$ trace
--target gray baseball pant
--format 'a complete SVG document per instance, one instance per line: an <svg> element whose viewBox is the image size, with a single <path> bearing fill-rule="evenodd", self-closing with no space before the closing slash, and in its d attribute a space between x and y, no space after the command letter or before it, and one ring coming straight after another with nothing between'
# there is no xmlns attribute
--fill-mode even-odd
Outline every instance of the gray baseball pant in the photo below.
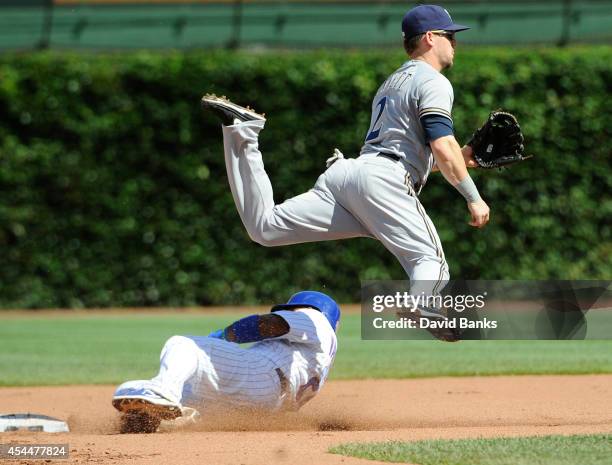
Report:
<svg viewBox="0 0 612 465"><path fill-rule="evenodd" d="M262 155L258 147L258 134L264 126L265 121L251 121L223 127L225 160L230 187L240 217L251 239L264 246L274 246L357 237L370 237L379 240L399 261L413 283L422 282L423 289L410 288L413 295L422 292L437 294L449 279L448 268L437 232L414 191L409 175L401 164L386 157L371 155L363 155L355 159L339 159L320 176L311 190L275 206L272 186L263 164Z"/></svg>

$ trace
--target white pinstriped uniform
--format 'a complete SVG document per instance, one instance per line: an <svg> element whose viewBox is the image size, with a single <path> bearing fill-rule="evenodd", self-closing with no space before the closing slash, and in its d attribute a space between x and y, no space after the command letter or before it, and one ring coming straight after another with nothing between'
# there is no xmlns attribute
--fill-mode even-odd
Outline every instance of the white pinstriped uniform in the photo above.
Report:
<svg viewBox="0 0 612 465"><path fill-rule="evenodd" d="M336 353L337 341L335 333L325 316L317 310L306 308L293 311L279 311L274 313L287 321L290 329L287 335L258 342L247 348L231 342L210 337L174 336L168 340L162 349L159 374L150 381L143 381L143 387L154 386L182 404L205 412L207 407L216 408L220 406L241 407L254 407L272 410L283 409L296 409L315 396L325 382ZM283 389L277 369L281 371L288 385Z"/></svg>
<svg viewBox="0 0 612 465"><path fill-rule="evenodd" d="M391 75L379 89L373 101L371 125L359 158L339 159L321 175L311 190L277 205L274 201L272 185L266 173L258 143L258 136L266 121L247 121L223 127L225 158L229 183L238 212L249 235L254 241L266 246L273 246L356 237L371 237L377 239L396 256L412 282L411 292L416 293L437 294L449 279L448 268L437 232L417 196L431 171L434 161L420 120L421 116L435 114L450 118L453 100L452 86L446 78L425 62L410 60ZM381 152L400 157L400 162L380 155Z"/></svg>

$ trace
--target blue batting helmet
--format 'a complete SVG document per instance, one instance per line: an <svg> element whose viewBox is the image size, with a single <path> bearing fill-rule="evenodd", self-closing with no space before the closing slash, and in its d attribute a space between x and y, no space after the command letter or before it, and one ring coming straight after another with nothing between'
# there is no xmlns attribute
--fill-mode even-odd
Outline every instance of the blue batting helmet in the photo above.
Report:
<svg viewBox="0 0 612 465"><path fill-rule="evenodd" d="M323 293L315 291L300 291L292 296L286 304L280 304L272 307L271 312L283 310L290 310L301 307L306 307L313 308L320 311L326 317L335 332L340 316L340 309L337 303L330 297Z"/></svg>

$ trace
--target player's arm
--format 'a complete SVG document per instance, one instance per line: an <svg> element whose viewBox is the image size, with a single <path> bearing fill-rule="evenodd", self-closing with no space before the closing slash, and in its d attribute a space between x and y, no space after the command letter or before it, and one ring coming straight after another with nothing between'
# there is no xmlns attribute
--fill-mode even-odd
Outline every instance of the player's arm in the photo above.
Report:
<svg viewBox="0 0 612 465"><path fill-rule="evenodd" d="M280 316L271 313L260 315L252 315L239 320L233 323L227 327L211 333L209 337L224 339L231 342L244 343L255 342L270 338L274 338L282 336L288 333L290 329L288 323Z"/></svg>
<svg viewBox="0 0 612 465"><path fill-rule="evenodd" d="M478 168L479 166L473 157L473 150L471 146L466 145L461 148L462 155L467 168ZM436 172L440 171L436 162L434 164L431 171Z"/></svg>
<svg viewBox="0 0 612 465"><path fill-rule="evenodd" d="M425 82L419 87L418 92L417 106L419 119L424 132L425 142L430 145L434 141L440 138L448 136L454 136L454 129L451 115L454 97L453 89L449 81L440 75ZM471 147L467 145L460 149L464 162L464 166L470 168L479 166L472 157L473 152ZM437 161L432 168L432 171L441 171Z"/></svg>
<svg viewBox="0 0 612 465"><path fill-rule="evenodd" d="M480 195L473 181L469 175L467 169L463 151L452 134L439 137L429 142L437 166L447 181L461 193L466 200L471 216L471 220L469 224L479 228L485 226L489 219L489 208Z"/></svg>

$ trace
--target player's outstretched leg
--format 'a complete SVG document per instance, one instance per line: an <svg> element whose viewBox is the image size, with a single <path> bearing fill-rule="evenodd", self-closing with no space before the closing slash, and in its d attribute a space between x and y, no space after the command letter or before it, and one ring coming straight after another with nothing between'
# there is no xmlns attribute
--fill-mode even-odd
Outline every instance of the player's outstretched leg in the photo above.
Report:
<svg viewBox="0 0 612 465"><path fill-rule="evenodd" d="M226 169L231 191L240 217L251 239L264 246L277 246L307 242L369 236L369 232L348 211L338 204L328 188L328 184L338 182L344 178L341 162L336 163L320 177L313 189L286 201L279 205L275 205L272 186L265 169L258 143L259 132L263 129L265 122L264 116L247 107L242 107L231 102L225 98L220 98L210 94L202 97L202 106L206 109L212 110L222 123Z"/></svg>
<svg viewBox="0 0 612 465"><path fill-rule="evenodd" d="M149 433L156 431L162 420L174 420L184 415L187 409L181 404L184 384L194 375L198 366L198 347L191 339L180 336L173 336L166 343L161 352L159 374L151 380L128 381L119 386L115 392L112 402L113 406L123 414L121 424L121 432L130 433L138 432ZM196 412L192 409L188 409L192 417Z"/></svg>

